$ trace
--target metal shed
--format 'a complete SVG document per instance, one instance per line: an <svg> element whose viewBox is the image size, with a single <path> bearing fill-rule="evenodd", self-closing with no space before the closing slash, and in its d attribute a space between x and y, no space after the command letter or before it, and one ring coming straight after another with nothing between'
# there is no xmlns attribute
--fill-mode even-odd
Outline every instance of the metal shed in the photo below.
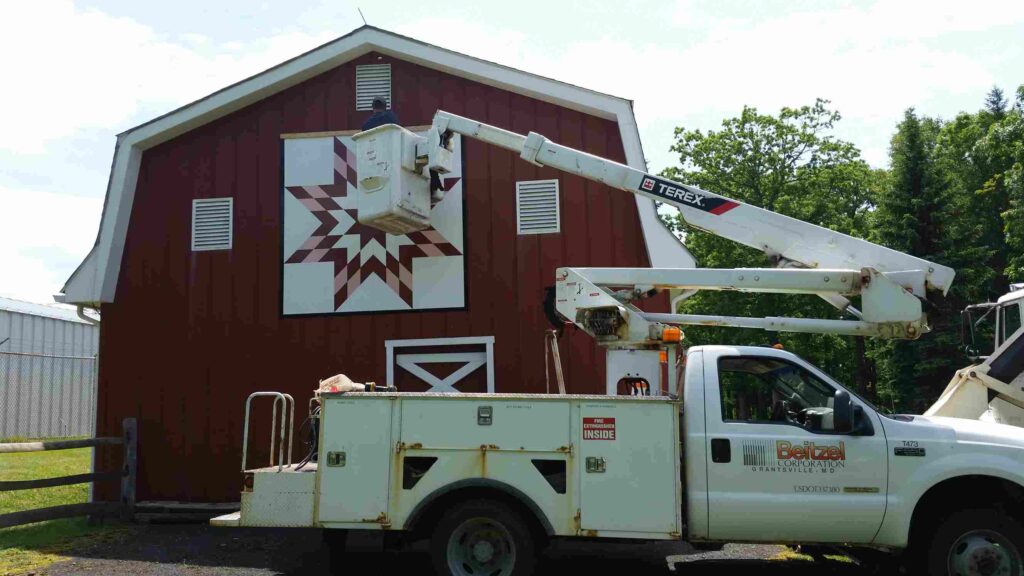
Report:
<svg viewBox="0 0 1024 576"><path fill-rule="evenodd" d="M0 438L21 437L57 437L93 435L95 428L96 388L99 336L98 326L84 320L72 309L26 302L0 297Z"/></svg>

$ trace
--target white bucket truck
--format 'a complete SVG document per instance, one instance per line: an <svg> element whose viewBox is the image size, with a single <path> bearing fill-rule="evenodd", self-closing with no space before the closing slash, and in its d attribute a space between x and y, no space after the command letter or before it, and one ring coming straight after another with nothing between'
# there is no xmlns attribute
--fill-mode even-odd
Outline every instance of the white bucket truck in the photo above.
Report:
<svg viewBox="0 0 1024 576"><path fill-rule="evenodd" d="M676 206L690 224L765 251L780 265L770 269L557 269L556 311L607 348L608 395L444 394L385 392L320 392L318 462L296 466L283 456L291 441L285 414L294 402L281 394L280 446L271 467L245 470L241 512L213 520L220 526L316 526L331 531L376 531L430 539L434 568L441 574L510 576L531 573L539 547L553 538L586 538L830 544L902 551L912 570L932 575L1024 575L1024 429L979 420L886 414L792 353L764 347L696 346L683 350L676 325L703 324L914 339L929 330L921 302L931 292L946 292L955 274L949 268L557 145L534 133L526 137L441 111L424 138L391 124L357 135L361 220L386 230L409 231L429 224L430 176L445 171L450 135L457 133L519 152L526 161L558 168ZM645 313L630 302L664 290L724 289L818 295L849 316L845 319L748 318ZM621 378L640 379L659 396L614 396ZM668 382L663 382L659 353L669 359ZM852 296L861 297L861 310L850 305Z"/></svg>

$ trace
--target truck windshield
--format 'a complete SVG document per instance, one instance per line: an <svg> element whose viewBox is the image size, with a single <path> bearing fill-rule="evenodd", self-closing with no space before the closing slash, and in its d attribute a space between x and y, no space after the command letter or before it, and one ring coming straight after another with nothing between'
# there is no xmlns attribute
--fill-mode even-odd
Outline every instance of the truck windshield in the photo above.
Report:
<svg viewBox="0 0 1024 576"><path fill-rule="evenodd" d="M777 376L782 382L795 381L802 381L799 375L803 370L792 364L786 364L787 368L779 370ZM876 412L886 415L889 415L888 411L880 409L871 402L854 391L844 387L849 393ZM816 390L823 390L823 388L828 388L822 392L828 395L828 401L830 401L834 395L835 391L831 386L816 379L812 380L819 383L820 387L816 387ZM814 397L812 393L808 393L803 395L813 402L821 402L821 399ZM823 405L821 404L810 404L817 406Z"/></svg>
<svg viewBox="0 0 1024 576"><path fill-rule="evenodd" d="M784 364L767 375L775 381L776 387L789 393L790 397L803 407L826 406L834 395L833 389L794 365Z"/></svg>

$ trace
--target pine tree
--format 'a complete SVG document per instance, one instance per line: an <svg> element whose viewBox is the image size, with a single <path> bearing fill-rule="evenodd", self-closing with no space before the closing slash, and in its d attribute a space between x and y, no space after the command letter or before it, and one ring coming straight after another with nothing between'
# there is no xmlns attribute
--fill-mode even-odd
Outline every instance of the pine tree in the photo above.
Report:
<svg viewBox="0 0 1024 576"><path fill-rule="evenodd" d="M993 87L986 96L985 105L985 109L997 120L1002 118L1005 114L1007 107L1007 101L1004 96L1004 92L997 86L993 86Z"/></svg>
<svg viewBox="0 0 1024 576"><path fill-rule="evenodd" d="M883 402L916 412L929 406L952 375L968 361L959 350L959 312L968 304L993 300L1007 291L1009 279L1024 278L1024 258L1018 257L1024 249L1024 120L1020 105L1024 100L1024 90L1018 88L1016 105L1008 110L1002 91L995 87L989 94L982 109L974 113L961 113L945 124L917 115L909 109L892 140L890 178L885 193L879 196L872 222L874 240L889 246L954 268L958 276L946 296L932 295L929 316L932 332L913 342L872 343L870 353L877 361L881 386L886 393Z"/></svg>
<svg viewBox="0 0 1024 576"><path fill-rule="evenodd" d="M948 246L944 241L946 217L947 185L935 161L935 146L941 123L935 119L919 117L912 108L907 110L892 140L890 151L891 169L888 188L877 198L877 208L873 215L873 239L880 244L943 264L949 259ZM934 307L929 315L932 332L915 341L876 341L872 343L872 355L877 362L880 396L883 404L919 412L929 405L952 375L960 360L951 350L956 350L959 337L956 328L957 313L950 302L939 295L933 295Z"/></svg>

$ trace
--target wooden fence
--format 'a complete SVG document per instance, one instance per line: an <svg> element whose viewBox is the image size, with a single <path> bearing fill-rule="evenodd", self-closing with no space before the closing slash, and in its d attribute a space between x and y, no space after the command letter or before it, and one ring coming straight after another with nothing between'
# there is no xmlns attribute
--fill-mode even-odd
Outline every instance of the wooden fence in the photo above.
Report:
<svg viewBox="0 0 1024 576"><path fill-rule="evenodd" d="M94 502L64 505L21 511L0 515L0 528L48 520L86 515L105 516L118 515L125 520L132 520L135 508L135 492L137 468L137 423L135 418L124 418L121 437L101 437L77 440L45 441L18 443L0 443L0 453L28 452L117 445L123 446L124 457L121 471L80 474L62 477L15 481L0 481L0 492L34 489L75 484L121 480L120 502Z"/></svg>

